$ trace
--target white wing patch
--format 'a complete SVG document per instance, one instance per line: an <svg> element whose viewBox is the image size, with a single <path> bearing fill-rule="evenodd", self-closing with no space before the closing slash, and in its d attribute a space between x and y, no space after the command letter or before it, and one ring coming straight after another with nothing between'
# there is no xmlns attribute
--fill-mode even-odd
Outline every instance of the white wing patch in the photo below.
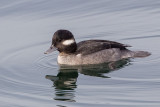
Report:
<svg viewBox="0 0 160 107"><path fill-rule="evenodd" d="M70 40L66 40L61 43L64 45L69 45L75 42L75 40L73 39L68 39Z"/></svg>

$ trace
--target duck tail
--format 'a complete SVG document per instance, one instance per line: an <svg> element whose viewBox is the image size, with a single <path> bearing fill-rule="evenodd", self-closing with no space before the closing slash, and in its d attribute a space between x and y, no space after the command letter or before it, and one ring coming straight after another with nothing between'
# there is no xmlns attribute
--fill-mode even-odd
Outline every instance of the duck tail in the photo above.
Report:
<svg viewBox="0 0 160 107"><path fill-rule="evenodd" d="M135 58L146 57L152 54L146 51L133 51L126 49L127 50L123 50L122 53L122 58Z"/></svg>
<svg viewBox="0 0 160 107"><path fill-rule="evenodd" d="M151 55L151 53L146 51L133 51L133 57L146 57Z"/></svg>

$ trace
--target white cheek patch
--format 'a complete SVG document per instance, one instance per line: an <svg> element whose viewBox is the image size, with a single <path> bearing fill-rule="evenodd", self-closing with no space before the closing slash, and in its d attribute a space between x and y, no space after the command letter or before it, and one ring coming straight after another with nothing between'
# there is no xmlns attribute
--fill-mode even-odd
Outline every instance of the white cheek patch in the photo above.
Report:
<svg viewBox="0 0 160 107"><path fill-rule="evenodd" d="M70 40L66 40L61 43L64 45L69 45L75 42L75 40L73 39L68 39Z"/></svg>

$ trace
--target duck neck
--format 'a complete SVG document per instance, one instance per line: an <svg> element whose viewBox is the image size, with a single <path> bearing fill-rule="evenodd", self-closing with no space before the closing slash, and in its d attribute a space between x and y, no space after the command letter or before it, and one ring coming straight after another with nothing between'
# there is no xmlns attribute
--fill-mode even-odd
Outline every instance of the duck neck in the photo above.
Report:
<svg viewBox="0 0 160 107"><path fill-rule="evenodd" d="M60 49L57 50L61 53L71 54L75 53L77 49L77 45L76 42L73 43L64 47Z"/></svg>

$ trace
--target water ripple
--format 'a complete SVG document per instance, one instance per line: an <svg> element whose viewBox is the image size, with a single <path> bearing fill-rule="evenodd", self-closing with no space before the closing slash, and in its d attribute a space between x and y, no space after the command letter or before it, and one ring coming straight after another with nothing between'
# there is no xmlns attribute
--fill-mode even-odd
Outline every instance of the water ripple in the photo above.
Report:
<svg viewBox="0 0 160 107"><path fill-rule="evenodd" d="M38 58L34 61L33 65L37 67L38 68L49 69L58 68L56 67L57 65L57 58L52 56L57 56L54 54L50 54L52 55L46 55Z"/></svg>
<svg viewBox="0 0 160 107"><path fill-rule="evenodd" d="M152 36L141 36L128 38L120 39L123 40L127 40L140 39L153 38L159 38L160 36L160 35L154 35Z"/></svg>

